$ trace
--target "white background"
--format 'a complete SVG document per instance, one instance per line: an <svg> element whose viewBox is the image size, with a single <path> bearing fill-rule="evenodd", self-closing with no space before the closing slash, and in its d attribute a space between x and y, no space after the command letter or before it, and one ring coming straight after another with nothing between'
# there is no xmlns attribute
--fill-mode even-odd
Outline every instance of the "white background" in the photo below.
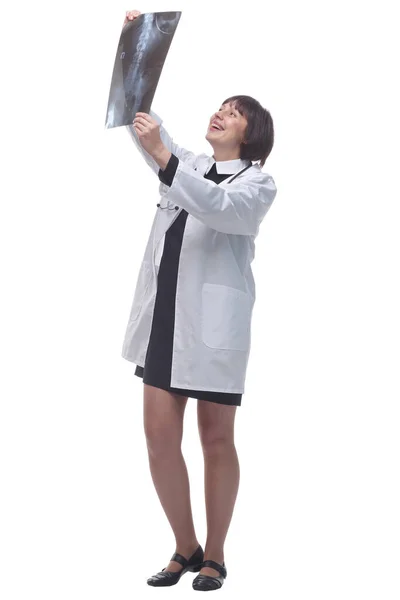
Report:
<svg viewBox="0 0 400 600"><path fill-rule="evenodd" d="M181 599L193 593L190 574L168 592L156 592L146 584L147 577L166 566L176 546L151 480L142 422L142 381L134 375L134 366L120 357L138 270L158 199L158 180L139 156L124 128L104 129L111 74L125 11L183 10L152 106L177 144L197 152L213 153L205 138L209 117L229 94L251 94L272 112L277 140L263 170L274 176L279 192L260 229L253 266L257 289L246 391L236 417L236 440L241 468L240 490L225 548L228 577L220 593L228 597L323 600L399 600L399 308L399 158L398 29L393 2L268 1L263 4L213 1L145 2L139 6L81 0L67 3L23 2L2 11L2 155L0 235L1 265L1 597L5 600L133 599L165 593ZM189 399L186 411L183 448L189 472L198 540L205 545L203 465L196 420L196 400Z"/></svg>

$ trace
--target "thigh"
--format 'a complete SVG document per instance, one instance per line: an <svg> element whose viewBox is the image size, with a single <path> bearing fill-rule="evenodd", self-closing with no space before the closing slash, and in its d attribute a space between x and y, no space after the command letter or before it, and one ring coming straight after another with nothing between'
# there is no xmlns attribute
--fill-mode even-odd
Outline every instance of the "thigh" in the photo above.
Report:
<svg viewBox="0 0 400 600"><path fill-rule="evenodd" d="M234 427L237 405L228 405L202 400L198 400L197 409L198 426L201 441L203 445L221 440L221 441L234 442Z"/></svg>
<svg viewBox="0 0 400 600"><path fill-rule="evenodd" d="M144 383L144 392L143 417L146 437L154 439L154 438L163 439L170 437L170 441L179 441L182 439L184 414L188 397L172 393Z"/></svg>

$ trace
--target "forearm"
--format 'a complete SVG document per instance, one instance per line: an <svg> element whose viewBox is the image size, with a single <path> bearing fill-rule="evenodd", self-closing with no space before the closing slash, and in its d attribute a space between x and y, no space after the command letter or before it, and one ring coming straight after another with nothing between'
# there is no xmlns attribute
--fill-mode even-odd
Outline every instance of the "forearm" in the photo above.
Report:
<svg viewBox="0 0 400 600"><path fill-rule="evenodd" d="M158 165L164 171L171 157L171 153L168 149L163 143L162 145L153 152L151 154L152 157Z"/></svg>
<svg viewBox="0 0 400 600"><path fill-rule="evenodd" d="M256 236L260 225L276 194L276 187L271 176L261 172L256 175L226 186L221 186L205 178L194 169L178 159L172 154L171 163L164 174L161 170L159 176L160 182L160 193L164 201L169 201L184 209L193 217L210 227L224 233ZM173 179L166 176L175 165Z"/></svg>
<svg viewBox="0 0 400 600"><path fill-rule="evenodd" d="M184 160L186 163L191 164L195 161L197 155L194 153L176 144L166 130L163 124L163 121L160 116L151 109L149 112L150 116L159 124L161 141L160 148L166 149L176 155L180 160ZM143 147L140 142L136 132L132 124L128 124L126 128L137 148L144 158L147 163L156 174L161 165L156 163L152 155L147 152ZM168 155L167 152L163 161L164 167L168 162Z"/></svg>

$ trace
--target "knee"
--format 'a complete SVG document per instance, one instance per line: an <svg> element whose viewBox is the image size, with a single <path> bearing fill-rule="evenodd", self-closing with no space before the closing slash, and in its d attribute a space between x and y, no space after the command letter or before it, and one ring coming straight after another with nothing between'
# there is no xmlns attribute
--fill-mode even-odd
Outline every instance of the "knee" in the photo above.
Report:
<svg viewBox="0 0 400 600"><path fill-rule="evenodd" d="M181 446L182 437L181 433L167 423L163 423L160 419L158 422L152 422L145 425L145 433L147 448L150 456L160 458L165 457L180 450Z"/></svg>
<svg viewBox="0 0 400 600"><path fill-rule="evenodd" d="M204 428L200 429L200 438L203 451L206 454L214 454L223 453L230 449L234 448L234 441L231 433L224 431L217 427L209 426Z"/></svg>

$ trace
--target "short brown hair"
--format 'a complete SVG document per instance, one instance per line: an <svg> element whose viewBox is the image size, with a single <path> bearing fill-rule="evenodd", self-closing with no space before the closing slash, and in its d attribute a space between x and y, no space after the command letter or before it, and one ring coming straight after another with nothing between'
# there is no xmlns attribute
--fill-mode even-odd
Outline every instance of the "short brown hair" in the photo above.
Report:
<svg viewBox="0 0 400 600"><path fill-rule="evenodd" d="M227 104L232 102L237 110L246 117L248 124L245 133L245 137L246 143L242 143L240 149L240 158L255 161L260 161L260 166L263 166L273 147L274 141L274 130L273 121L269 111L262 106L258 101L251 97L246 95L235 95L225 100L222 104Z"/></svg>

